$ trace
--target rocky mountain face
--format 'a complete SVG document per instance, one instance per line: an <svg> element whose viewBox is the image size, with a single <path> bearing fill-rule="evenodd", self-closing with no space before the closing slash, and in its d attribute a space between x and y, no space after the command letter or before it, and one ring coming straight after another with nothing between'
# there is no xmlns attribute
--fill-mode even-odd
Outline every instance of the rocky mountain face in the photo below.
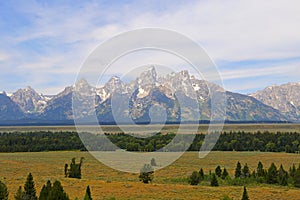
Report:
<svg viewBox="0 0 300 200"><path fill-rule="evenodd" d="M299 121L300 119L300 83L287 83L289 84L285 84L277 86L271 86L250 95L251 96L257 99L265 104L270 106L278 110L285 115L289 119L293 121Z"/></svg>
<svg viewBox="0 0 300 200"><path fill-rule="evenodd" d="M282 97L278 98L281 94L270 92L271 98L269 102L267 95L264 99L262 94L257 93L250 96L229 92L217 85L203 80L199 80L189 74L188 71L174 72L160 77L153 66L148 69L143 72L134 80L128 83L124 82L118 77L114 76L102 88L97 88L89 85L87 81L83 79L79 81L74 85L66 88L60 93L51 97L39 94L29 87L21 89L14 93L9 97L3 93L0 97L0 121L4 121L8 119L31 119L49 121L56 121L73 120L74 116L78 119L86 118L89 122L89 117L94 111L99 121L103 123L127 123L131 121L136 123L161 122L165 121L172 122L206 120L210 120L212 102L211 95L227 96L226 109L227 120L234 121L283 121L290 120L291 116L298 116L298 110L294 108L299 105L299 98L292 99L293 94L296 92L296 88L292 88L291 91L282 90L286 101L281 100L280 105L270 103L275 99L282 99ZM77 102L78 110L74 115L72 107L72 97ZM295 107L288 105L282 106L288 102ZM285 108L291 108L287 112Z"/></svg>
<svg viewBox="0 0 300 200"><path fill-rule="evenodd" d="M47 106L47 102L52 98L50 97L48 97L41 94L39 94L33 89L29 86L28 86L24 89L20 89L11 95L11 100L15 102L15 103L19 105L23 112L28 113L41 113L46 106Z"/></svg>

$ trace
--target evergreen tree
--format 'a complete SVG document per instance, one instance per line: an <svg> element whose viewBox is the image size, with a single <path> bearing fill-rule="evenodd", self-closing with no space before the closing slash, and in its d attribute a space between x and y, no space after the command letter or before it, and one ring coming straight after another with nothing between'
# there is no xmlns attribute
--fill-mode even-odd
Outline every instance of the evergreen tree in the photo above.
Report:
<svg viewBox="0 0 300 200"><path fill-rule="evenodd" d="M189 181L191 185L198 185L200 181L200 176L198 172L196 171L194 171L191 176L190 175Z"/></svg>
<svg viewBox="0 0 300 200"><path fill-rule="evenodd" d="M249 200L249 199L246 187L244 185L243 197L242 195L242 200Z"/></svg>
<svg viewBox="0 0 300 200"><path fill-rule="evenodd" d="M235 171L235 178L241 178L242 174L240 161L239 163L238 161Z"/></svg>
<svg viewBox="0 0 300 200"><path fill-rule="evenodd" d="M257 174L256 172L257 177L264 177L265 175L265 170L264 172L263 164L259 161L257 168Z"/></svg>
<svg viewBox="0 0 300 200"><path fill-rule="evenodd" d="M29 176L28 174L27 179L25 183L24 188L23 200L37 200L35 185L33 179L33 177L31 173L29 173Z"/></svg>
<svg viewBox="0 0 300 200"><path fill-rule="evenodd" d="M291 168L290 166L289 172L290 174L289 173L290 177L294 177L296 170L295 164L293 164Z"/></svg>
<svg viewBox="0 0 300 200"><path fill-rule="evenodd" d="M257 176L256 171L254 169L251 175L251 177L256 178Z"/></svg>
<svg viewBox="0 0 300 200"><path fill-rule="evenodd" d="M217 177L214 173L212 176L211 185L212 186L216 187L219 186L218 182Z"/></svg>
<svg viewBox="0 0 300 200"><path fill-rule="evenodd" d="M150 162L151 166L157 166L157 165L156 161L153 157Z"/></svg>
<svg viewBox="0 0 300 200"><path fill-rule="evenodd" d="M91 187L87 186L86 193L84 199L85 200L92 200L90 188Z"/></svg>
<svg viewBox="0 0 300 200"><path fill-rule="evenodd" d="M222 170L220 166L217 166L215 170L215 174L219 177L221 177L222 173Z"/></svg>
<svg viewBox="0 0 300 200"><path fill-rule="evenodd" d="M249 178L250 177L250 173L249 168L247 164L247 162L244 166L242 172L243 170L243 177L245 178Z"/></svg>
<svg viewBox="0 0 300 200"><path fill-rule="evenodd" d="M56 181L54 182L49 195L48 200L69 200L69 198L68 196L65 192L60 182L58 181Z"/></svg>
<svg viewBox="0 0 300 200"><path fill-rule="evenodd" d="M140 173L139 178L141 179L139 180L146 184L149 184L147 183L152 182L154 176L154 172L152 166L149 164L145 164L141 170Z"/></svg>
<svg viewBox="0 0 300 200"><path fill-rule="evenodd" d="M294 179L294 186L298 188L300 188L300 163L299 166L295 172L293 179Z"/></svg>
<svg viewBox="0 0 300 200"><path fill-rule="evenodd" d="M60 182L59 181L55 181L53 184L53 186L49 180L48 180L46 184L46 185L43 186L41 191L40 193L39 200L69 200L69 198L67 194L65 192Z"/></svg>
<svg viewBox="0 0 300 200"><path fill-rule="evenodd" d="M3 200L8 200L8 193L9 195L7 187L1 180L0 183L0 199Z"/></svg>
<svg viewBox="0 0 300 200"><path fill-rule="evenodd" d="M204 180L204 175L205 177L203 169L201 168L199 172L200 179L201 180L199 181Z"/></svg>
<svg viewBox="0 0 300 200"><path fill-rule="evenodd" d="M65 164L65 175L68 174L66 175L70 178L76 178L81 179L81 169L83 162L84 159L83 156L80 160L80 161L77 165L76 160L75 158L72 158L69 170L67 167L66 169L67 164Z"/></svg>
<svg viewBox="0 0 300 200"><path fill-rule="evenodd" d="M283 186L287 186L288 184L288 174L284 169L282 165L281 165L278 172L278 183Z"/></svg>
<svg viewBox="0 0 300 200"><path fill-rule="evenodd" d="M23 193L22 188L20 185L14 197L15 199L16 200L23 200Z"/></svg>
<svg viewBox="0 0 300 200"><path fill-rule="evenodd" d="M65 177L68 177L68 164L65 164L64 171Z"/></svg>
<svg viewBox="0 0 300 200"><path fill-rule="evenodd" d="M50 195L51 189L52 191L52 185L49 179L46 184L46 185L43 186L40 193L39 200L48 200Z"/></svg>
<svg viewBox="0 0 300 200"><path fill-rule="evenodd" d="M229 174L226 169L225 167L221 176L222 179L224 180Z"/></svg>
<svg viewBox="0 0 300 200"><path fill-rule="evenodd" d="M267 183L271 184L275 184L278 183L278 171L276 165L273 163L272 163L268 170L266 179Z"/></svg>

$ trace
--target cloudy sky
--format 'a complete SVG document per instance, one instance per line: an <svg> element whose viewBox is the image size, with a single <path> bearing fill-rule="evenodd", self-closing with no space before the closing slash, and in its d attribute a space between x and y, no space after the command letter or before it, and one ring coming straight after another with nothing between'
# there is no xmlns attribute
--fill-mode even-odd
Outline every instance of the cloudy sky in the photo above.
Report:
<svg viewBox="0 0 300 200"><path fill-rule="evenodd" d="M51 1L13 0L11 1L0 1L0 90L11 92L29 85L38 91L47 94L54 94L62 90L64 86L73 84L80 67L89 54L102 42L122 32L134 29L148 27L156 27L174 30L191 38L203 47L211 58L215 62L224 82L226 89L243 93L249 93L270 85L300 81L300 1L280 1L276 0L268 1L229 1L206 0L192 1L177 1L171 0L143 1L79 1L73 0L67 1Z"/></svg>

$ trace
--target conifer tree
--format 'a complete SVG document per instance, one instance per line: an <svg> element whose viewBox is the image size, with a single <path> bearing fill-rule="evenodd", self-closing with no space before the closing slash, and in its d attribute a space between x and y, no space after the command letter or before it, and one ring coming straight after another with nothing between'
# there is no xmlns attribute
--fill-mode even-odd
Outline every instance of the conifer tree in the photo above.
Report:
<svg viewBox="0 0 300 200"><path fill-rule="evenodd" d="M265 170L264 172L263 164L259 161L257 168L257 174L256 172L257 177L264 177L265 175Z"/></svg>
<svg viewBox="0 0 300 200"><path fill-rule="evenodd" d="M86 193L84 199L85 200L92 200L90 188L91 187L87 186Z"/></svg>
<svg viewBox="0 0 300 200"><path fill-rule="evenodd" d="M283 186L287 186L288 184L288 174L284 169L282 165L281 165L278 172L278 183Z"/></svg>
<svg viewBox="0 0 300 200"><path fill-rule="evenodd" d="M215 174L219 177L221 177L222 173L222 170L220 166L217 166L215 170Z"/></svg>
<svg viewBox="0 0 300 200"><path fill-rule="evenodd" d="M150 162L151 166L157 166L157 165L156 161L153 157Z"/></svg>
<svg viewBox="0 0 300 200"><path fill-rule="evenodd" d="M200 181L200 176L198 172L196 171L194 171L191 176L190 175L189 181L191 185L198 185Z"/></svg>
<svg viewBox="0 0 300 200"><path fill-rule="evenodd" d="M241 178L242 173L241 169L242 171L241 166L240 161L239 163L238 161L235 171L235 178Z"/></svg>
<svg viewBox="0 0 300 200"><path fill-rule="evenodd" d="M139 177L140 181L141 181L146 184L149 184L147 183L152 182L154 176L154 172L152 166L149 164L145 164L141 170L140 173Z"/></svg>
<svg viewBox="0 0 300 200"><path fill-rule="evenodd" d="M25 183L24 188L23 200L37 200L35 185L33 179L33 177L31 173L29 173L29 176L28 174L27 179Z"/></svg>
<svg viewBox="0 0 300 200"><path fill-rule="evenodd" d="M22 188L20 185L15 195L14 196L15 200L23 200L23 193Z"/></svg>
<svg viewBox="0 0 300 200"><path fill-rule="evenodd" d="M243 170L243 177L245 178L249 178L250 177L250 173L249 168L247 164L247 162L244 166L242 172Z"/></svg>
<svg viewBox="0 0 300 200"><path fill-rule="evenodd" d="M204 175L205 177L203 169L201 168L199 172L200 179L201 180L199 181L204 180Z"/></svg>
<svg viewBox="0 0 300 200"><path fill-rule="evenodd" d="M228 173L226 168L225 167L221 176L221 177L223 180L230 174Z"/></svg>
<svg viewBox="0 0 300 200"><path fill-rule="evenodd" d="M217 177L214 173L212 176L211 185L212 186L216 187L219 186L218 182Z"/></svg>
<svg viewBox="0 0 300 200"><path fill-rule="evenodd" d="M249 199L246 187L244 185L243 197L242 195L242 200L249 200Z"/></svg>
<svg viewBox="0 0 300 200"><path fill-rule="evenodd" d="M295 172L293 179L294 179L294 186L298 188L300 188L300 163L299 166Z"/></svg>
<svg viewBox="0 0 300 200"><path fill-rule="evenodd" d="M65 192L60 182L59 181L55 181L53 184L53 185L50 192L48 200L69 200L69 198L67 194Z"/></svg>
<svg viewBox="0 0 300 200"><path fill-rule="evenodd" d="M8 193L9 195L7 187L1 180L0 183L0 199L3 200L8 200Z"/></svg>
<svg viewBox="0 0 300 200"><path fill-rule="evenodd" d="M48 200L48 198L49 198L52 187L52 185L49 179L46 184L46 185L43 186L40 193L39 200Z"/></svg>
<svg viewBox="0 0 300 200"><path fill-rule="evenodd" d="M272 163L268 170L266 180L268 181L266 182L270 184L274 184L278 183L278 171L276 165L273 163Z"/></svg>
<svg viewBox="0 0 300 200"><path fill-rule="evenodd" d="M290 177L294 177L296 170L295 164L293 164L291 168L290 166L289 173Z"/></svg>

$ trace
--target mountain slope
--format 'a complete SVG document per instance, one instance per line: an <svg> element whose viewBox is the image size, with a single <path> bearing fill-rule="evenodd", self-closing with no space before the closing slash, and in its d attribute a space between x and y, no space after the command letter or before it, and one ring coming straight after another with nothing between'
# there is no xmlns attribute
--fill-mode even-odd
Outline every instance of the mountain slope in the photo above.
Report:
<svg viewBox="0 0 300 200"><path fill-rule="evenodd" d="M0 121L18 120L22 119L26 116L24 114L18 105L14 102L5 94L0 94Z"/></svg>
<svg viewBox="0 0 300 200"><path fill-rule="evenodd" d="M285 84L277 86L271 86L250 95L251 96L264 103L265 104L277 109L291 120L295 121L299 121L300 119L300 83L287 83L289 84Z"/></svg>

